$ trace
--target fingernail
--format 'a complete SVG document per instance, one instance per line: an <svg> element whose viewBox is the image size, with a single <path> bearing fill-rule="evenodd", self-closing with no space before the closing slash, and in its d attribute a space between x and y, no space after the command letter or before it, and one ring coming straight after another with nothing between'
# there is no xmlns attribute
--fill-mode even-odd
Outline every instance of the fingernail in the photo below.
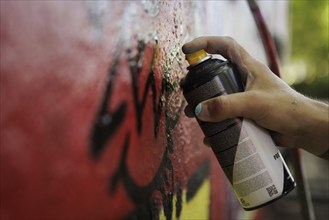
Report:
<svg viewBox="0 0 329 220"><path fill-rule="evenodd" d="M209 113L207 105L209 103L199 103L195 108L194 112L195 114L195 118L196 116L199 120L204 121L208 121L209 119Z"/></svg>
<svg viewBox="0 0 329 220"><path fill-rule="evenodd" d="M202 103L199 103L195 108L194 113L195 111L195 116L198 116L202 110Z"/></svg>

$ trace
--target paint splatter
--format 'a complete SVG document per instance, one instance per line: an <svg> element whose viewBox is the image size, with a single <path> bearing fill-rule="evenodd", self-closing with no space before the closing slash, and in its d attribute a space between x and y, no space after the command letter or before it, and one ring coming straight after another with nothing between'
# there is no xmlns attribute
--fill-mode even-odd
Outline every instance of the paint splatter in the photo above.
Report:
<svg viewBox="0 0 329 220"><path fill-rule="evenodd" d="M158 15L159 14L160 4L160 0L143 0L142 3L144 10L149 16L154 17Z"/></svg>

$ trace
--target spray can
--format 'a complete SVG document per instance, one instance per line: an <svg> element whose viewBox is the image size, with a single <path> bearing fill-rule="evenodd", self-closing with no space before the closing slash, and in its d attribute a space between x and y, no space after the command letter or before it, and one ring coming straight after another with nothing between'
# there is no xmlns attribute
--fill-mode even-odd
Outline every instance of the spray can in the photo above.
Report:
<svg viewBox="0 0 329 220"><path fill-rule="evenodd" d="M221 167L232 186L233 190L241 205L246 210L252 210L268 204L280 198L295 188L296 184L280 153L267 130L260 128L250 120L242 118L234 118L217 123L205 122L197 120L205 136L207 137ZM231 62L213 58L203 50L185 56L189 62L188 73L181 83L184 96L190 107L194 110L198 103L214 97L232 93L243 92L244 88L239 75Z"/></svg>

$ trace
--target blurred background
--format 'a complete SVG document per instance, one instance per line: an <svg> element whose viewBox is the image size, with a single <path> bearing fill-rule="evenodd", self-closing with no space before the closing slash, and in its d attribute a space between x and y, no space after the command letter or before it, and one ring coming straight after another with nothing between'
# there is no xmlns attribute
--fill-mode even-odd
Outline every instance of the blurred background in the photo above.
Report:
<svg viewBox="0 0 329 220"><path fill-rule="evenodd" d="M298 91L307 96L327 102L329 101L329 5L329 1L325 0L306 1L298 0L289 1L289 34L290 48L287 56L281 55L282 77L287 83ZM329 211L327 207L329 206L329 165L328 161L319 159L304 151L301 151L303 169L308 188L312 199L314 212L314 219L325 220L329 218ZM305 218L301 213L300 203L296 190L284 198L283 204L272 204L266 209L267 219L298 219ZM282 52L282 48L279 47L277 51Z"/></svg>
<svg viewBox="0 0 329 220"><path fill-rule="evenodd" d="M282 60L282 78L290 85L298 91L307 96L315 98L327 102L329 101L329 30L329 1L289 1L289 17L290 55L287 60ZM302 163L305 177L308 183L314 208L314 213L315 219L329 219L329 214L328 206L329 204L329 162L316 158L307 152L301 151L302 155ZM302 218L304 216L298 216L296 210L300 210L297 193L294 192L285 199L286 205L277 206L273 205L274 212L281 213L282 219ZM274 214L273 220L279 217Z"/></svg>
<svg viewBox="0 0 329 220"><path fill-rule="evenodd" d="M329 22L329 1L325 0L316 0L314 1L300 0L289 1L290 34L291 50L289 61L283 63L282 76L285 81L300 92L309 96L325 100L328 100L329 90L329 72L328 68L329 56L328 49L329 36L328 38L329 28L328 26Z"/></svg>

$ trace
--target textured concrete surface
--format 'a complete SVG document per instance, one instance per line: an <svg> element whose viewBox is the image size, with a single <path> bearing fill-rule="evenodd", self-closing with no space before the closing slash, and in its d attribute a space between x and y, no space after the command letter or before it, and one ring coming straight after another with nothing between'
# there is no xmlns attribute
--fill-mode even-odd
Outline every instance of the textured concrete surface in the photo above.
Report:
<svg viewBox="0 0 329 220"><path fill-rule="evenodd" d="M202 143L203 134L194 121L186 118L182 111L185 105L178 83L185 73L186 64L180 48L184 42L201 35L232 35L255 56L264 62L264 52L246 2L242 1L221 1L204 3L200 1L142 1L1 1L1 113L0 192L1 196L0 219L116 219L120 218L141 219L192 219L255 219L260 215L256 212L245 213L241 210L213 154ZM269 7L267 15L274 11ZM275 7L281 4L270 3Z"/></svg>

